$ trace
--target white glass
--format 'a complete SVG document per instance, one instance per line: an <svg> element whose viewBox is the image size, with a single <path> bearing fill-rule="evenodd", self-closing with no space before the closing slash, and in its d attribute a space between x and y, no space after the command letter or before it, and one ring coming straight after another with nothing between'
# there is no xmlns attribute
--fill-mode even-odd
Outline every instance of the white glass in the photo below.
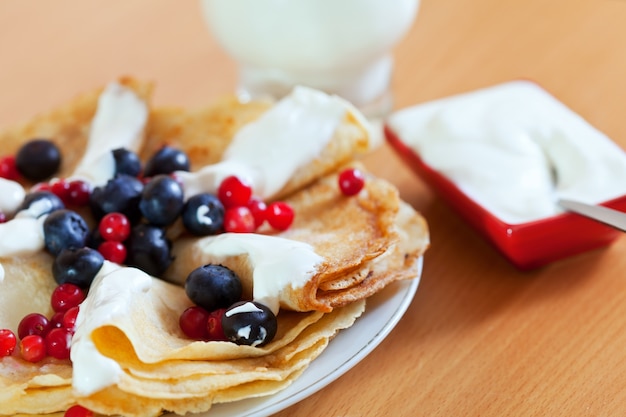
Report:
<svg viewBox="0 0 626 417"><path fill-rule="evenodd" d="M238 91L245 99L267 96L280 97L288 93L296 85L305 85L338 95L350 101L370 116L380 115L390 110L392 105L390 87L393 64L392 49L411 27L417 13L420 0L201 0L202 10L208 26L224 50L239 63L239 80Z"/></svg>

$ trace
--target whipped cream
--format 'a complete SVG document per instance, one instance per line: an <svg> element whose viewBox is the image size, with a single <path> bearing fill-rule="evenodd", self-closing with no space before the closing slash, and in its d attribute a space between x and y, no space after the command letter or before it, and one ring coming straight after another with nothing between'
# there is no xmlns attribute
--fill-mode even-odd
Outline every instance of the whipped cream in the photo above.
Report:
<svg viewBox="0 0 626 417"><path fill-rule="evenodd" d="M301 288L309 281L316 272L316 268L324 260L321 256L315 253L313 247L305 243L275 236L250 233L225 233L219 235L202 238L197 244L204 254L203 258L207 263L228 264L227 259L242 255L247 257L249 271L236 271L243 280L252 280L253 300L265 305L276 315L279 310L280 295L288 288ZM253 277L248 277L250 270Z"/></svg>
<svg viewBox="0 0 626 417"><path fill-rule="evenodd" d="M135 268L123 267L111 262L106 261L96 276L90 288L89 295L81 305L76 322L76 332L72 338L71 357L73 365L73 372L72 385L77 394L85 396L91 394L118 382L123 371L118 363L100 353L92 340L91 335L97 328L115 323L122 317L128 314L134 298L139 294L148 291L152 284L152 278L141 270Z"/></svg>
<svg viewBox="0 0 626 417"><path fill-rule="evenodd" d="M96 186L103 185L115 175L115 161L111 151L120 148L125 148L134 152L138 152L142 142L144 130L148 119L148 108L145 102L136 95L134 91L116 82L108 84L99 97L97 110L91 124L86 152L72 175L72 179L82 179Z"/></svg>
<svg viewBox="0 0 626 417"><path fill-rule="evenodd" d="M389 118L388 124L401 140L418 154L424 162L450 179L466 194L506 223L515 224L536 220L558 214L563 211L557 204L558 198L571 199L594 204L610 200L626 193L626 153L605 135L534 83L526 81L515 81L472 92L438 100L398 111Z"/></svg>
<svg viewBox="0 0 626 417"><path fill-rule="evenodd" d="M46 217L45 215L38 218L27 216L17 217L5 223L0 223L0 258L7 257L31 254L44 249L44 238L43 223Z"/></svg>
<svg viewBox="0 0 626 417"><path fill-rule="evenodd" d="M332 138L335 131L349 111L359 116L348 103L338 97L305 87L297 87L290 94L279 101L256 120L243 126L235 135L219 163L207 166L195 172L178 171L176 174L184 184L186 198L204 192L215 193L224 178L234 175L251 184L255 194L264 199L272 197L285 185L297 169L315 160Z"/></svg>
<svg viewBox="0 0 626 417"><path fill-rule="evenodd" d="M0 212L8 216L13 214L18 209L24 198L26 193L23 187L18 183L14 181L3 178L0 178Z"/></svg>

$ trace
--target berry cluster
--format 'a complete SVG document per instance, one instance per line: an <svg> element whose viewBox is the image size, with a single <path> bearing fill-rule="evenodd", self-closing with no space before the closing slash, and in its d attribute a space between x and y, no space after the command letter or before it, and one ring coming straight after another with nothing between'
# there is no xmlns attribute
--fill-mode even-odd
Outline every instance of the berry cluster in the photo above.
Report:
<svg viewBox="0 0 626 417"><path fill-rule="evenodd" d="M184 334L191 339L207 341L228 341L241 345L262 346L270 342L275 336L277 329L277 319L271 310L259 302L245 301L241 300L243 291L240 278L234 271L222 265L208 264L193 270L188 276L185 283L185 290L187 295L195 304L181 313L179 320L179 325Z"/></svg>
<svg viewBox="0 0 626 417"><path fill-rule="evenodd" d="M85 293L81 288L72 284L66 283L56 287L52 294L50 302L54 313L51 318L39 313L31 313L22 318L18 326L17 337L10 329L0 329L0 356L10 356L14 351L19 345L19 356L28 362L38 362L47 357L51 357L62 360L70 357L71 342L74 331L80 303L85 299Z"/></svg>

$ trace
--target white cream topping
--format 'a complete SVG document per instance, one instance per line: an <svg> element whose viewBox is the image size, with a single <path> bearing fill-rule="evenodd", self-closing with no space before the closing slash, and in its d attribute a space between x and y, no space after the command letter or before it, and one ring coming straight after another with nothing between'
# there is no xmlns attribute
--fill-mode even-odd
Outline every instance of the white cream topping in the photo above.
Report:
<svg viewBox="0 0 626 417"><path fill-rule="evenodd" d="M121 318L129 314L129 308L137 294L148 291L151 286L153 278L136 268L122 267L114 263L106 261L92 283L89 294L85 301L81 304L76 324L76 332L72 340L71 358L73 365L73 373L72 384L75 391L80 395L89 395L115 383L119 380L122 370L119 364L113 360L101 354L97 349L91 337L92 332L99 327L114 324Z"/></svg>
<svg viewBox="0 0 626 417"><path fill-rule="evenodd" d="M14 181L3 178L0 178L0 212L8 216L12 215L17 210L24 198L26 193L23 187L18 183Z"/></svg>
<svg viewBox="0 0 626 417"><path fill-rule="evenodd" d="M199 247L206 256L202 258L208 263L222 263L225 259L241 255L247 256L249 264L252 270L253 290L253 299L269 308L276 315L279 310L279 297L286 288L301 288L315 274L317 265L321 263L323 258L314 252L313 247L305 243L274 236L269 236L260 234L234 233L225 233L218 235L204 238L198 242Z"/></svg>
<svg viewBox="0 0 626 417"><path fill-rule="evenodd" d="M262 198L269 198L278 192L288 181L297 169L315 160L332 138L335 131L350 108L344 100L307 87L297 87L287 96L279 101L258 119L244 126L238 131L225 153L222 161L216 164L207 166L196 172L177 172L184 185L186 197L205 192L215 193L223 179L230 175L234 175L246 180L251 184L255 194Z"/></svg>
<svg viewBox="0 0 626 417"><path fill-rule="evenodd" d="M143 134L148 118L148 109L146 103L137 96L134 91L113 81L105 89L99 97L97 111L92 122L86 151L72 177L90 182L94 186L103 185L114 176L115 168L115 162L112 151L118 148L125 148L132 151L137 152L142 142Z"/></svg>
<svg viewBox="0 0 626 417"><path fill-rule="evenodd" d="M567 198L594 204L606 201L626 193L626 154L614 142L533 82L516 81L477 91L438 100L401 110L392 115L388 122L393 131L430 166L450 179L465 193L502 220L511 224L522 223L547 217L563 212L556 203L558 198Z"/></svg>
<svg viewBox="0 0 626 417"><path fill-rule="evenodd" d="M38 218L26 216L22 217L17 217L5 223L0 223L0 257L7 257L27 254L31 254L44 249L44 241L43 222L46 216L42 216Z"/></svg>

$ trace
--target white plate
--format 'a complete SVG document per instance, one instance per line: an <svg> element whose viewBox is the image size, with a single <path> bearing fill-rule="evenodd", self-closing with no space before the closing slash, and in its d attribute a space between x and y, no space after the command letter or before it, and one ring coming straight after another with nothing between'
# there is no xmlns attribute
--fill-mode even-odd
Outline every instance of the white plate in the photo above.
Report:
<svg viewBox="0 0 626 417"><path fill-rule="evenodd" d="M362 360L380 344L396 325L404 314L412 301L418 286L422 268L422 259L420 259L415 280L396 282L368 300L366 311L355 323L352 327L342 331L331 341L325 351L313 361L307 370L292 384L281 392L270 396L214 405L208 412L195 415L195 417L265 417L278 412L298 402L320 390L341 376Z"/></svg>

